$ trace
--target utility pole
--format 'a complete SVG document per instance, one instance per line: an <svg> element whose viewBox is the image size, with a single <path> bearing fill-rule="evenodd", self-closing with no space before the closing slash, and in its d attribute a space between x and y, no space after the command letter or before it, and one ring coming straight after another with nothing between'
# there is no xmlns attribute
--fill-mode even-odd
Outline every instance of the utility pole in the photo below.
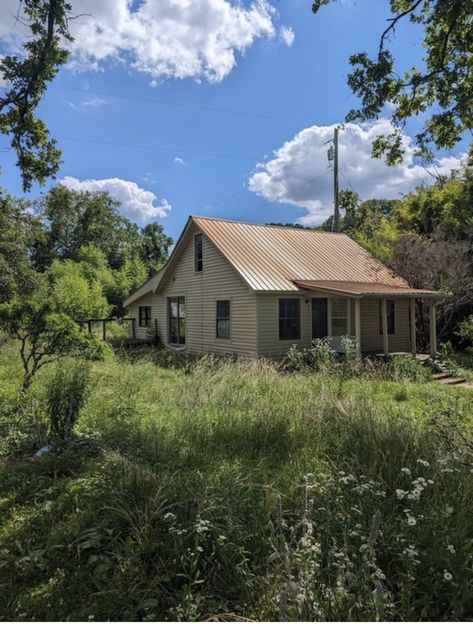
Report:
<svg viewBox="0 0 473 624"><path fill-rule="evenodd" d="M332 226L332 231L337 232L339 231L340 220L339 199L339 192L338 169L338 137L339 129L337 125L334 130L334 137L333 141L334 149L334 212Z"/></svg>

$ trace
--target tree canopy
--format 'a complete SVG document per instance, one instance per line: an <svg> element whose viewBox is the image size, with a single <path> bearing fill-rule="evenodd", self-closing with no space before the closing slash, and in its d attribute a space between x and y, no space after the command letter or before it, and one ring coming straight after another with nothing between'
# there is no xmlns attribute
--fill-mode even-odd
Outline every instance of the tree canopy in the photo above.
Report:
<svg viewBox="0 0 473 624"><path fill-rule="evenodd" d="M23 0L18 3L22 22L27 24L32 34L26 41L21 54L3 56L0 60L0 74L8 84L7 92L0 98L0 133L11 136L11 145L17 155L17 164L22 176L24 191L29 190L34 181L44 184L45 180L59 170L61 154L44 121L36 117L36 111L46 91L48 84L53 80L59 69L67 60L69 54L65 46L66 42L72 40L68 29L71 7L65 0Z"/></svg>
<svg viewBox="0 0 473 624"><path fill-rule="evenodd" d="M389 0L391 15L381 36L376 54L372 57L365 51L353 54L349 60L353 69L347 79L351 89L360 99L360 107L348 112L347 121L366 121L377 118L386 104L391 105L394 130L390 135L377 137L373 144L373 156L378 157L384 156L389 164L400 162L403 155L402 130L407 120L412 116L423 115L425 120L422 130L416 136L417 152L425 157L432 157L432 147L450 149L458 142L465 131L473 129L473 12L471 2L463 0ZM421 65L406 69L399 67L389 47L390 40L400 22L406 19L423 30L422 48L425 52ZM330 4L334 0L314 0L312 7L313 13L318 13L322 6Z"/></svg>

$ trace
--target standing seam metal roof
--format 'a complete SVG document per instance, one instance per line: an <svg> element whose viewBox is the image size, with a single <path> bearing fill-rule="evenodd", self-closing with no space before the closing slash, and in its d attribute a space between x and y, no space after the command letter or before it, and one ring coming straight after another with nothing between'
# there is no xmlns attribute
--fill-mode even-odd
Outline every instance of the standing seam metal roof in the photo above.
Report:
<svg viewBox="0 0 473 624"><path fill-rule="evenodd" d="M295 228L223 220L197 216L191 218L195 223L234 267L251 288L256 291L300 291L295 281L335 281L373 283L409 288L408 283L385 266L345 234L333 233Z"/></svg>

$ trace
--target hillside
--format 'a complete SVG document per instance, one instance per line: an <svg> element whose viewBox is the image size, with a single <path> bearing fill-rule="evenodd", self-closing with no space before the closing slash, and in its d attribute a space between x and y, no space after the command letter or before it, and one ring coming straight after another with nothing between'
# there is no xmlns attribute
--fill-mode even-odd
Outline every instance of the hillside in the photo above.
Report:
<svg viewBox="0 0 473 624"><path fill-rule="evenodd" d="M399 363L388 374L373 367L359 372L281 372L272 363L217 361L211 358L178 362L160 352L108 353L106 361L92 364L89 396L81 411L74 445L31 461L46 415L45 393L55 367L45 367L31 386L29 398L19 403L17 394L21 372L15 345L5 341L0 352L0 420L2 439L0 486L0 618L57 620L270 619L312 619L465 620L473 618L472 582L473 502L471 427L473 415L472 391L443 387L418 370Z"/></svg>

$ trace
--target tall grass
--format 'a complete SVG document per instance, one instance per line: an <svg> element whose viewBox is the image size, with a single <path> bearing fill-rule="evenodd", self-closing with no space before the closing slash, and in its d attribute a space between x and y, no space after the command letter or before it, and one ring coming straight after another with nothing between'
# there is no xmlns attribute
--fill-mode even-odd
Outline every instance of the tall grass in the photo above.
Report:
<svg viewBox="0 0 473 624"><path fill-rule="evenodd" d="M137 357L109 355L107 362L92 365L91 390L75 429L90 442L59 455L49 454L34 462L5 450L0 476L0 616L4 619L79 619L83 620L224 619L468 619L472 617L473 493L469 442L473 411L470 392L416 383L345 377L343 383L331 374L304 372L285 374L268 362L219 361L213 358L156 364L154 352L145 350ZM7 428L16 418L18 431L29 437L30 406L19 416L13 372L17 363L8 345L0 356L1 393L7 400L0 409L0 427ZM42 406L49 381L55 372L44 372L35 383L30 399Z"/></svg>

